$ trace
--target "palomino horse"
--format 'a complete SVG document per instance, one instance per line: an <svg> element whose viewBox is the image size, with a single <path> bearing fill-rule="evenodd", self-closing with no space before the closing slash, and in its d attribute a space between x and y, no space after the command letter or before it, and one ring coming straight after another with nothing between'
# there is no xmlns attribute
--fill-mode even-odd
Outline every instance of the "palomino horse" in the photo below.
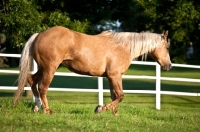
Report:
<svg viewBox="0 0 200 132"><path fill-rule="evenodd" d="M44 113L52 113L49 107L46 95L49 86L59 65L62 64L72 71L76 73L93 76L107 77L109 82L111 98L113 101L104 106L98 106L95 110L96 113L102 112L108 110L112 108L114 115L118 114L117 104L122 101L124 97L122 85L122 75L125 73L129 66L131 61L135 58L147 52L162 66L163 70L169 70L171 67L171 63L168 50L169 46L166 40L168 34L168 30L162 34L158 34L146 32L138 33L130 33L126 32L116 33L108 31L103 32L97 35L88 35L76 32L66 28L58 26L49 29L40 33L33 34L26 44L23 50L20 63L20 74L18 80L18 89L15 94L14 101L14 105L18 102L20 98L27 80L30 85L34 95L36 104L34 111L37 112L40 108L42 104ZM30 76L30 69L33 58L38 64L38 71L34 75ZM37 90L36 85L39 81L40 83Z"/></svg>

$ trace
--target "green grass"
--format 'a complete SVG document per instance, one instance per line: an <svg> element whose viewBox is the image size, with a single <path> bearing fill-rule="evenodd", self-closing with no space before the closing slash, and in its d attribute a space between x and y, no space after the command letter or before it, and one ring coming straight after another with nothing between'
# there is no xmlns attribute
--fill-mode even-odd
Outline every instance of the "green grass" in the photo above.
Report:
<svg viewBox="0 0 200 132"><path fill-rule="evenodd" d="M119 132L123 131L128 132L141 132L145 131L154 132L175 132L179 131L192 132L196 132L200 131L199 121L200 121L200 97L172 96L162 96L162 109L159 111L155 109L155 95L137 94L125 94L125 98L123 102L119 104L119 115L117 116L112 115L111 110L98 114L94 114L94 109L97 104L97 93L89 93L67 92L49 92L48 97L51 108L55 113L52 115L46 115L41 111L38 113L33 113L32 109L34 105L31 98L23 98L19 105L13 107L12 103L12 99L11 95L12 91L1 91L0 95L7 94L7 97L0 97L0 121L1 127L0 131L5 132L22 132L27 131L31 132L36 131L61 132L65 131L69 132L73 131L77 132L81 131L88 132L101 132L103 131L110 132L114 131ZM104 96L104 102L108 103L110 100L109 94L107 92Z"/></svg>
<svg viewBox="0 0 200 132"><path fill-rule="evenodd" d="M145 94L125 94L125 98L119 105L119 116L113 116L111 110L100 114L94 114L94 109L98 103L98 93L70 92L57 92L49 91L48 96L50 108L55 112L53 115L45 115L42 110L38 113L33 113L34 104L31 98L24 97L18 106L12 106L12 100L14 91L0 90L0 132L31 132L35 131L60 132L67 131L82 132L114 132L112 131L121 132L142 132L146 131L153 132L175 132L179 131L184 132L200 132L200 97L177 96L165 95L161 95L161 110L159 111L155 109L155 95ZM97 78L55 77L50 87L61 87L97 88ZM162 81L161 86L163 90L186 92L200 92L200 83L194 83L170 81ZM155 90L155 80L133 79L124 79L123 81L124 89L149 90ZM200 69L174 68L168 72L162 72L162 76L184 77L191 78L200 78ZM131 66L126 74L143 75L155 76L154 66ZM17 74L0 74L0 86L13 85L17 77ZM109 93L104 93L104 102L105 104L111 101ZM108 89L108 83L106 79L104 79L104 88ZM62 67L57 70L60 71L67 71L67 69Z"/></svg>

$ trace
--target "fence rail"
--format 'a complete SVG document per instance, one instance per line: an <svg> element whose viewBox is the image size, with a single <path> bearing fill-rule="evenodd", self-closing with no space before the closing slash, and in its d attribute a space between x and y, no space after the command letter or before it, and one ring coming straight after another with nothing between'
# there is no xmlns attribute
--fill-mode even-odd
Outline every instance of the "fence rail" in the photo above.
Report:
<svg viewBox="0 0 200 132"><path fill-rule="evenodd" d="M154 76L146 76L140 75L142 76L128 75L124 75L121 77L125 78L134 79L132 78L143 79L152 79L156 80L156 90L123 90L125 94L126 93L137 93L152 94L156 94L156 109L159 110L161 109L161 94L174 95L196 96L200 96L200 93L179 92L165 91L161 91L161 80L175 81L192 82L199 82L200 84L200 79L182 78L165 77L161 77L161 69L160 65L155 62L148 62L132 61L131 64L144 65L151 65L156 66L156 75ZM103 105L103 93L105 92L109 92L109 90L107 89L103 89L103 77L97 77L98 79L98 89L93 89L73 88L55 88L51 87L47 90L52 91L65 91L84 92L98 92L99 104L99 105ZM67 73L61 72L57 72L56 71L55 76L64 76L83 77L90 77L92 76L81 75L74 73ZM173 67L196 68L200 69L200 66L193 65L173 64L172 63ZM0 86L0 90L16 90L17 88L18 87L6 86ZM9 57L14 57L19 58L22 56L19 54L0 54L0 56ZM1 70L0 68L0 73L12 73L19 74L19 71L13 70ZM35 73L37 70L37 65L34 61L33 65L33 69L32 73ZM24 90L31 90L31 88L29 87L25 87Z"/></svg>

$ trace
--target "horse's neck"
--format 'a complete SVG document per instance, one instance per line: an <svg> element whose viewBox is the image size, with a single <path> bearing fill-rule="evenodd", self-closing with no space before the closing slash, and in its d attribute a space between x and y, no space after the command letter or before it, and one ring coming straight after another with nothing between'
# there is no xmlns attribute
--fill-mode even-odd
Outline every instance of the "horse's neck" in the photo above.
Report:
<svg viewBox="0 0 200 132"><path fill-rule="evenodd" d="M130 52L131 58L132 60L136 58L137 58L142 55L142 57L143 55L145 59L146 57L146 56L150 51L150 49L148 48L139 47L141 48L134 48L134 47L131 49L130 50L131 54Z"/></svg>

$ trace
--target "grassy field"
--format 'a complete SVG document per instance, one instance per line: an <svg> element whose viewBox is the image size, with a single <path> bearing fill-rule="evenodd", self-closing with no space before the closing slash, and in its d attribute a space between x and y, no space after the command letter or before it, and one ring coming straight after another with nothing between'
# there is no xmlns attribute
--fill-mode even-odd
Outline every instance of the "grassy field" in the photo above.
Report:
<svg viewBox="0 0 200 132"><path fill-rule="evenodd" d="M33 113L32 109L34 106L32 99L24 97L18 106L12 106L13 91L0 90L0 132L31 132L35 131L60 132L66 131L83 132L114 132L112 131L121 132L142 132L146 131L153 132L178 132L176 131L185 132L200 132L200 97L176 96L162 95L161 99L162 103L160 112L155 109L155 95L143 94L126 94L123 102L119 104L119 115L115 116L109 111L99 114L94 114L94 109L98 103L97 93L62 92L53 92L49 91L48 94L49 104L51 108L55 113L52 115L46 115L41 111L38 113ZM86 78L64 77L55 77L50 87L69 87L73 88L77 87L88 88L97 88L97 78ZM190 92L200 92L200 83L187 83L171 81L162 81L161 86L163 90ZM137 89L151 90L155 89L155 80L133 79L124 79L123 82L124 89ZM162 72L162 76L184 77L191 78L196 78L200 79L200 69L174 68L168 72ZM126 74L143 75L155 75L154 66L131 66ZM0 74L0 82L0 86L13 85L17 77L15 74ZM111 102L109 93L104 93L104 103ZM108 89L108 83L105 78L104 83L104 88ZM61 67L57 71L67 71L65 68Z"/></svg>
<svg viewBox="0 0 200 132"><path fill-rule="evenodd" d="M175 132L179 131L184 132L200 132L200 126L199 124L200 120L200 97L172 96L162 96L162 109L159 111L155 109L155 98L153 95L137 94L125 94L125 98L123 102L119 104L119 110L120 114L117 116L112 115L111 110L100 114L94 114L94 109L97 104L97 93L86 93L64 92L49 92L48 97L51 108L55 113L52 115L46 115L41 111L38 113L33 113L32 109L34 105L31 99L23 98L19 105L15 107L12 106L12 97L7 96L12 94L7 91L1 91L1 96L3 93L8 95L5 97L0 97L0 121L1 127L0 131L5 132L26 132L24 131L32 132L36 131L59 132L67 131L82 132L114 132L112 131L121 132L121 131L128 132L142 132L146 131L153 132ZM108 92L104 96L104 102L109 102L110 98Z"/></svg>

